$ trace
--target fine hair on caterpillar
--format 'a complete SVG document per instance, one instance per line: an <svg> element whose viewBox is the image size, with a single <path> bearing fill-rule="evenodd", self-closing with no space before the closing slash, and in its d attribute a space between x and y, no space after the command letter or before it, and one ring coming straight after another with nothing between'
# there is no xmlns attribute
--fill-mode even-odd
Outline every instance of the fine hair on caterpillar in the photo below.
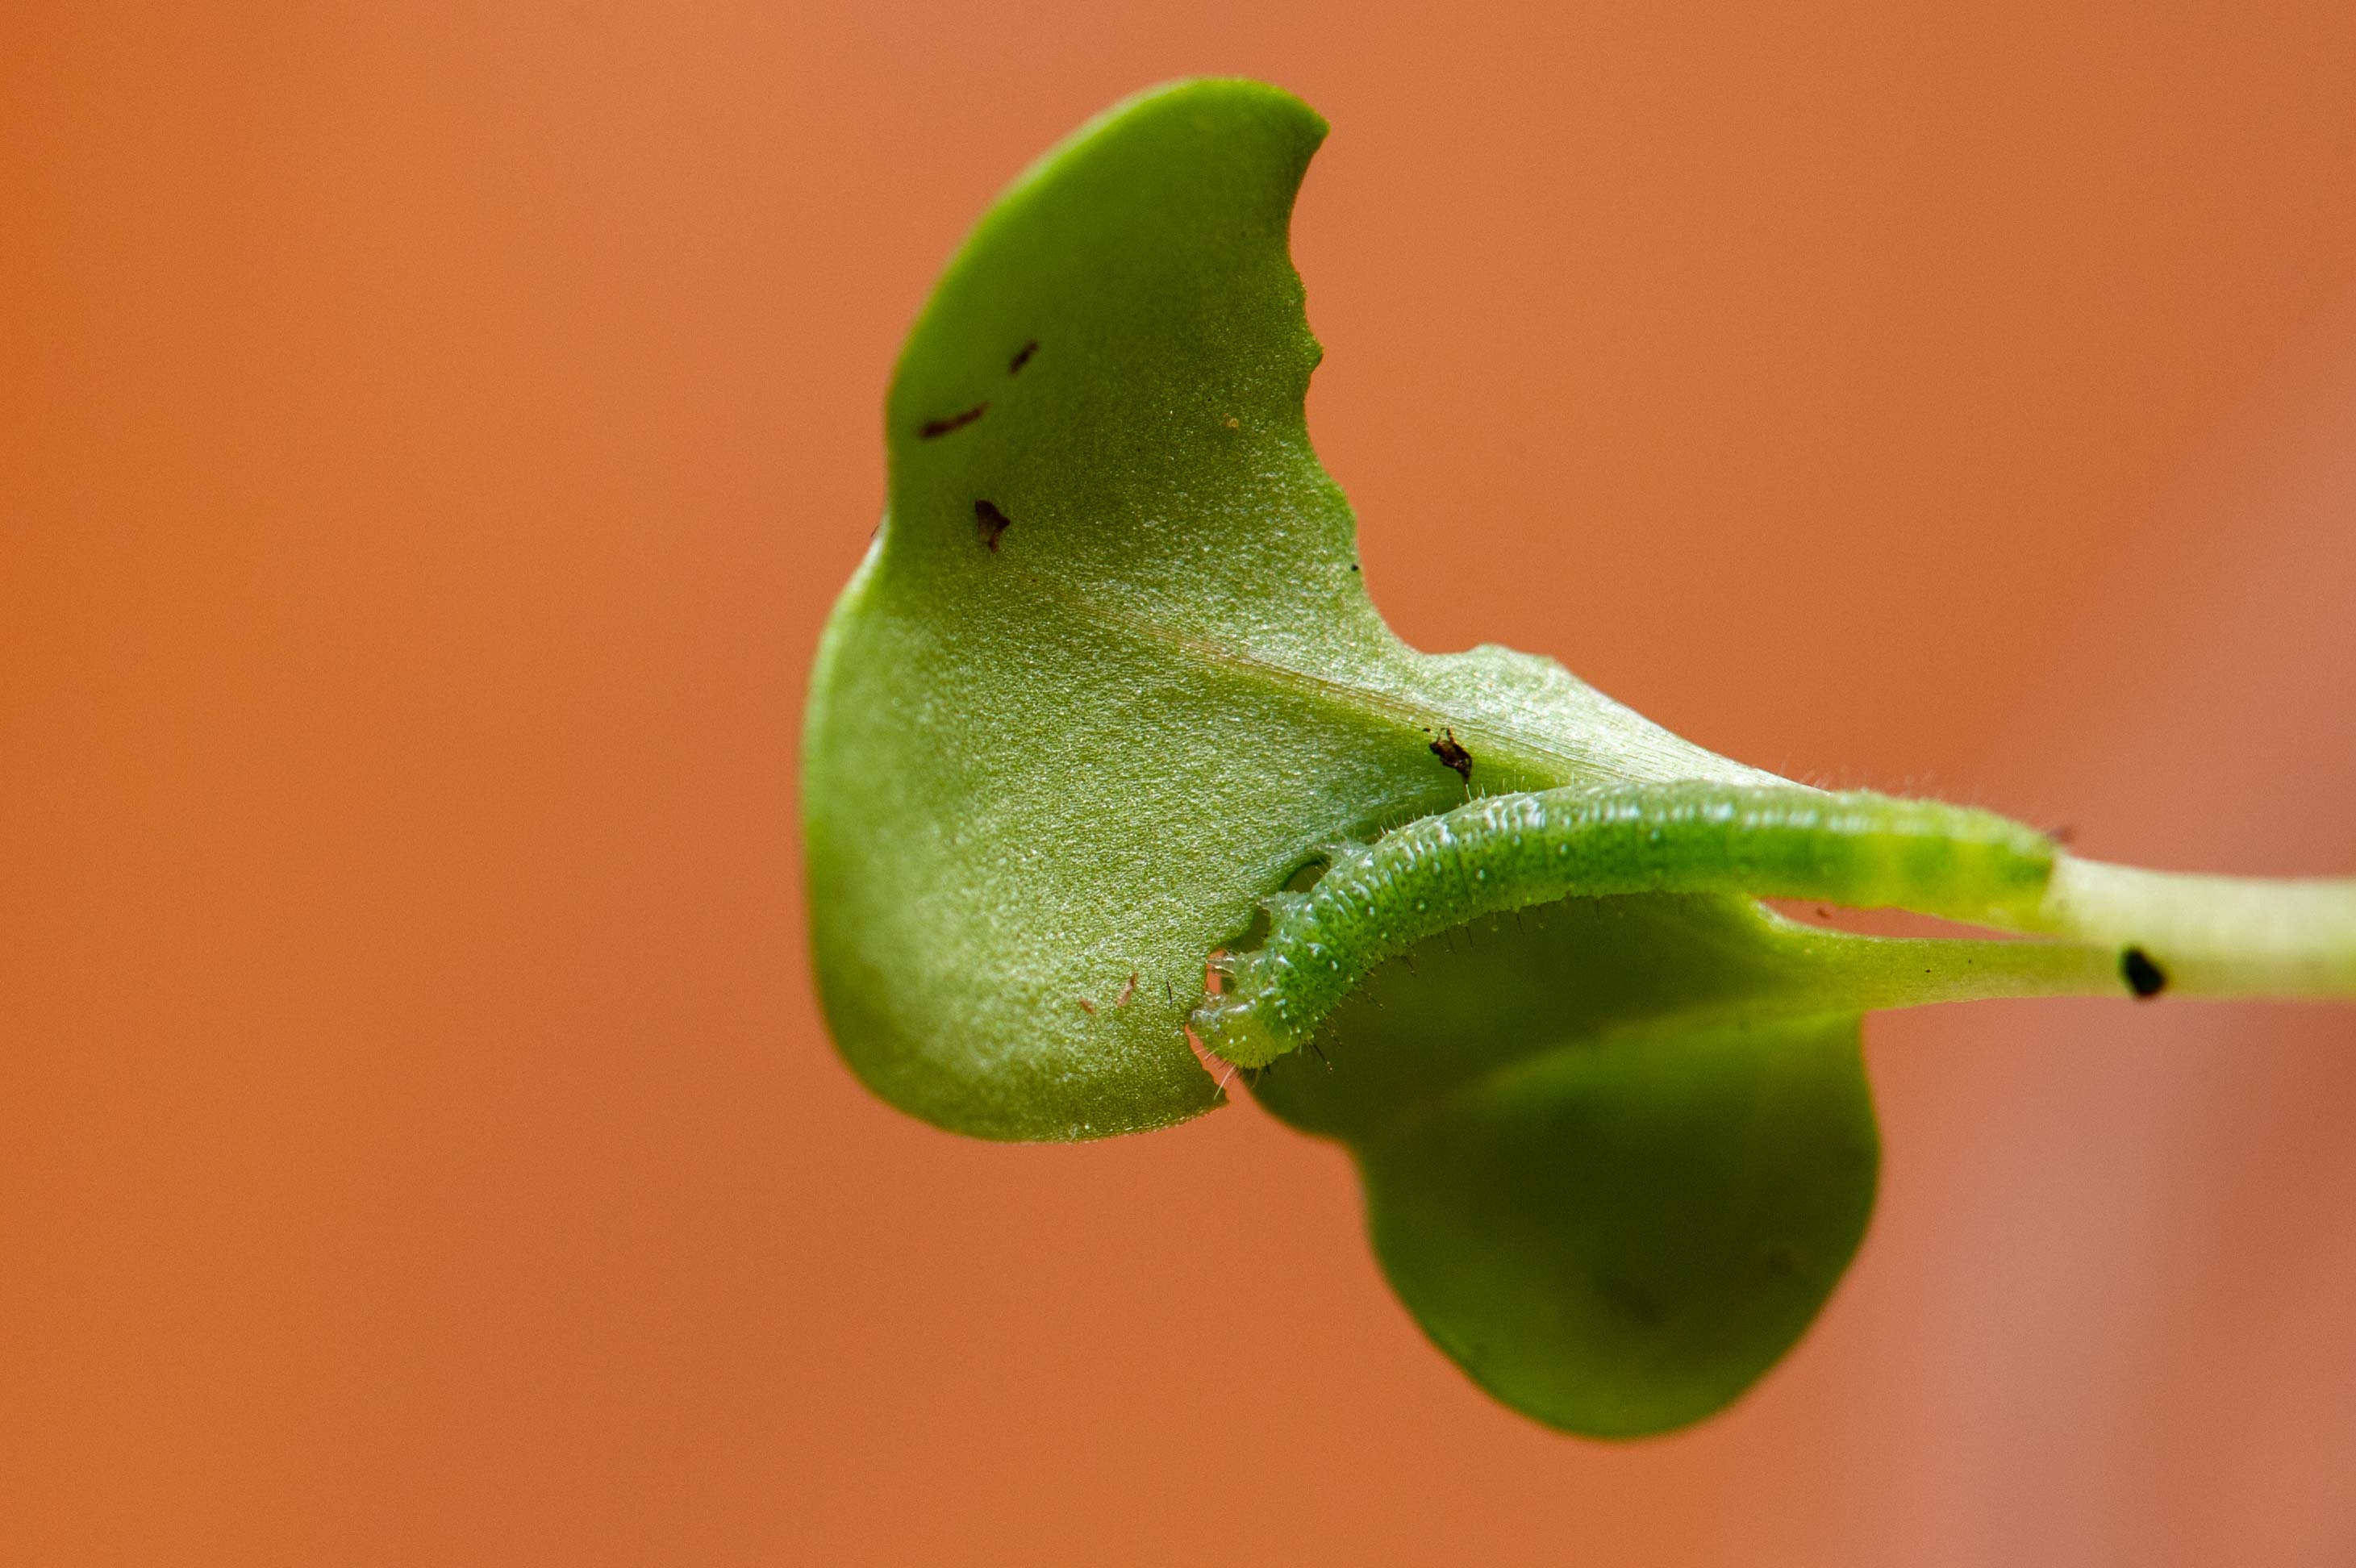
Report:
<svg viewBox="0 0 2356 1568"><path fill-rule="evenodd" d="M1369 845L1344 843L1326 851L1324 873L1304 890L1279 892L1265 900L1266 937L1255 949L1226 954L1215 966L1225 983L1194 1013L1194 1026L1211 1052L1245 1067L1259 1067L1301 1046L1367 972L1423 940L1490 916L1574 897L1719 891L1764 897L1818 898L1857 908L1899 907L1953 919L2020 929L2034 926L2055 865L2056 847L2042 834L1989 811L1861 792L1829 793L1798 786L1691 782L1653 786L1577 787L1485 797L1394 830Z"/></svg>

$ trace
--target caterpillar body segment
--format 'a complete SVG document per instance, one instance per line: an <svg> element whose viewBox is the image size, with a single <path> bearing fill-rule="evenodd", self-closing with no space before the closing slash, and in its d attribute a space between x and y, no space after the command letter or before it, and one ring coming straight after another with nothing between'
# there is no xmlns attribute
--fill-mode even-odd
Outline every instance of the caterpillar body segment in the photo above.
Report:
<svg viewBox="0 0 2356 1568"><path fill-rule="evenodd" d="M1479 917L1573 897L1661 892L1730 892L1762 897L1815 898L1858 908L1898 907L1959 920L2022 929L2034 922L2056 861L2052 842L2019 823L1986 811L1863 792L1828 793L1794 786L1698 783L1560 789L1491 796L1398 828L1370 845L1338 845L1323 877L1305 892L1280 893L1266 900L1271 927L1262 946L1222 960L1223 994L1206 999L1192 1019L1206 1047L1227 1061L1257 1068L1297 1047L1368 971L1425 940Z"/></svg>

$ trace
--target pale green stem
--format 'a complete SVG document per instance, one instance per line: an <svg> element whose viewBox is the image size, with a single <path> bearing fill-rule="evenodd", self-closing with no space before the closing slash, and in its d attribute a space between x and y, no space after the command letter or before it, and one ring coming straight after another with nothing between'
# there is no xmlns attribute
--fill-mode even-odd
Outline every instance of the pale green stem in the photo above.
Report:
<svg viewBox="0 0 2356 1568"><path fill-rule="evenodd" d="M1837 993L1844 1004L1861 1011L1967 1001L2047 996L2130 995L2116 951L2065 942L1979 939L1859 939L1844 935L1815 955L1810 987L1819 993Z"/></svg>
<svg viewBox="0 0 2356 1568"><path fill-rule="evenodd" d="M2034 916L2013 929L2122 953L2137 949L2157 968L2171 994L2291 999L2356 998L2356 880L2269 880L2152 871L2064 855L2058 856L2043 899Z"/></svg>
<svg viewBox="0 0 2356 1568"><path fill-rule="evenodd" d="M1823 962L1846 972L1846 991L1860 1007L1875 1008L2001 997L2141 994L2319 1000L2356 999L2356 880L2268 880L2151 871L2059 855L2043 897L2031 912L1985 916L1995 928L2058 940L1916 940L1872 942L1826 951ZM2130 952L2141 959L2131 974Z"/></svg>

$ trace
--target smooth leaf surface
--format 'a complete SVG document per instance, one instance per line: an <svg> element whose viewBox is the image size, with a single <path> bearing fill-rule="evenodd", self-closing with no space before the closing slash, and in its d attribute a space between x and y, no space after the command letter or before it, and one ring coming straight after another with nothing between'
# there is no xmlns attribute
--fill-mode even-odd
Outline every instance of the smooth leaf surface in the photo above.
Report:
<svg viewBox="0 0 2356 1568"><path fill-rule="evenodd" d="M1804 1334L1857 1250L1874 1202L1879 1144L1853 1016L1709 1031L1642 1028L1583 1048L1539 1057L1526 1071L1458 1094L1440 1114L1405 1119L1358 1145L1374 1243L1390 1281L1430 1336L1495 1396L1548 1423L1590 1435L1637 1436L1676 1427L1711 1413L1743 1391Z"/></svg>

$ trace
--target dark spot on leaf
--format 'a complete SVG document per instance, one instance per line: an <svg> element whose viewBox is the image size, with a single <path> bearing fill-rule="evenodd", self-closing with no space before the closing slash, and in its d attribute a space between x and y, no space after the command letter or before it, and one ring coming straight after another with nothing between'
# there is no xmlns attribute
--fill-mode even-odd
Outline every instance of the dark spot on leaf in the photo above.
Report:
<svg viewBox="0 0 2356 1568"><path fill-rule="evenodd" d="M933 439L955 431L980 418L987 412L988 403L981 403L958 413L926 421L918 430L919 438Z"/></svg>
<svg viewBox="0 0 2356 1568"><path fill-rule="evenodd" d="M1019 372L1032 358L1039 345L1034 338L1025 343L1013 357L1009 364L1008 372L1011 376Z"/></svg>
<svg viewBox="0 0 2356 1568"><path fill-rule="evenodd" d="M2121 973L2129 988L2138 998L2148 999L2160 993L2168 984L2167 976L2156 962L2139 947L2128 947L2122 954Z"/></svg>
<svg viewBox="0 0 2356 1568"><path fill-rule="evenodd" d="M1011 524L1011 520L991 501L983 499L975 501L974 508L978 532L982 542L993 552L998 550L1001 537Z"/></svg>
<svg viewBox="0 0 2356 1568"><path fill-rule="evenodd" d="M1467 749L1452 736L1452 730L1443 729L1440 737L1430 743L1430 749L1443 764L1459 774L1468 786L1472 765L1472 757Z"/></svg>

